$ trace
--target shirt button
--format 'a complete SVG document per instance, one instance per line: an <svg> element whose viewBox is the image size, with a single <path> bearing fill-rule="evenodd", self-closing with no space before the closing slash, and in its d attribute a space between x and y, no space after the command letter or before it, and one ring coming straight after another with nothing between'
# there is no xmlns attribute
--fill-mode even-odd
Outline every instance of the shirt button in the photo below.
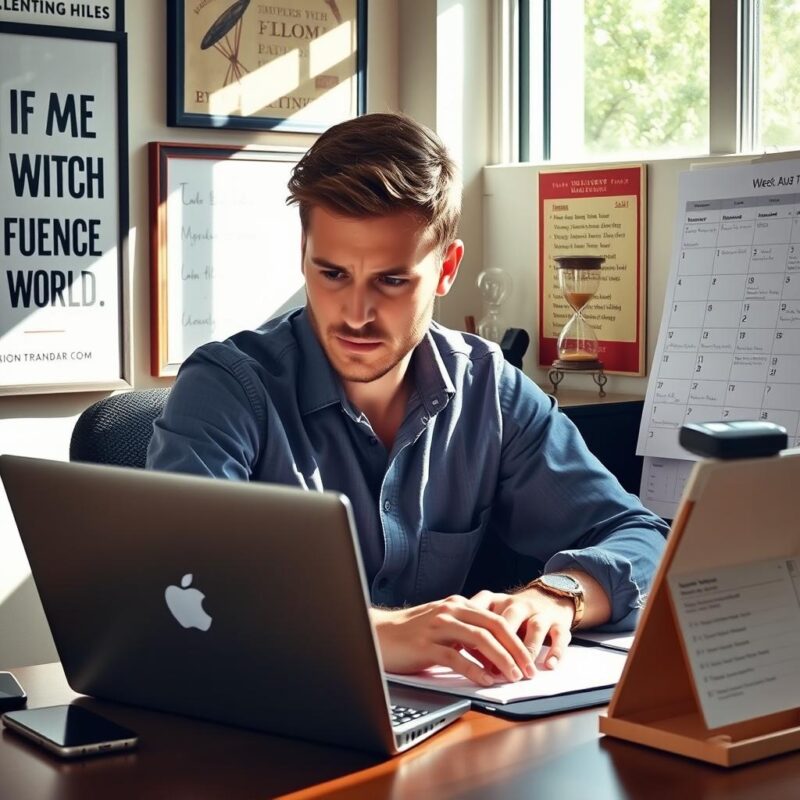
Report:
<svg viewBox="0 0 800 800"><path fill-rule="evenodd" d="M427 424L429 419L427 416L423 416L421 419L421 421L423 425Z"/></svg>
<svg viewBox="0 0 800 800"><path fill-rule="evenodd" d="M369 441L370 445L377 445L378 441L379 440L375 437L370 437Z"/></svg>
<svg viewBox="0 0 800 800"><path fill-rule="evenodd" d="M392 506L391 501L387 500L386 500L383 505L384 511L388 513L391 510Z"/></svg>
<svg viewBox="0 0 800 800"><path fill-rule="evenodd" d="M387 578L385 577L379 579L377 583L377 587L379 590L383 590L387 587L389 582Z"/></svg>

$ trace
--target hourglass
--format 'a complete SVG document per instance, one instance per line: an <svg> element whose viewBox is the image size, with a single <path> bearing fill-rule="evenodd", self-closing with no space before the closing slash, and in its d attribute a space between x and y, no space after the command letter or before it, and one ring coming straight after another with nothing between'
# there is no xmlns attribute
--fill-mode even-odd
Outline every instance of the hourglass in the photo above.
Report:
<svg viewBox="0 0 800 800"><path fill-rule="evenodd" d="M602 256L559 256L554 259L557 265L560 290L573 312L559 335L557 342L557 358L553 361L549 376L555 394L565 371L585 371L593 373L593 379L600 388L600 397L605 396L604 386L607 381L599 355L598 341L594 330L584 316L584 310L599 288L601 267L605 260Z"/></svg>

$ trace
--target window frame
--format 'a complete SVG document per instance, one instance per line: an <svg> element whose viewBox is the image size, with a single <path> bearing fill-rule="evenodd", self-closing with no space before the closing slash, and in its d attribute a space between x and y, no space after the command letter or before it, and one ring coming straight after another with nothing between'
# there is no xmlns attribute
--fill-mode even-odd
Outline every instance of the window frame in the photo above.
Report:
<svg viewBox="0 0 800 800"><path fill-rule="evenodd" d="M758 142L758 70L759 0L710 0L709 137L709 152L691 155L723 155L751 152ZM551 46L552 0L501 0L508 17L517 20L516 33L508 42L519 67L514 116L496 124L496 130L505 141L511 139L506 129L509 124L518 125L516 147L501 149L504 160L536 163L551 162ZM532 69L540 65L541 81L532 82ZM507 84L497 86L499 92L509 92ZM574 161L585 160L585 154L576 153ZM618 158L621 154L609 154L609 158Z"/></svg>

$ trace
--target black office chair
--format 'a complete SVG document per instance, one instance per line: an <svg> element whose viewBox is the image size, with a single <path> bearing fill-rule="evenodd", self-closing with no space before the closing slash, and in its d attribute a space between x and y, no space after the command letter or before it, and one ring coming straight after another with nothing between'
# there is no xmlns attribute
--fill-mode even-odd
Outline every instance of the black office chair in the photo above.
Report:
<svg viewBox="0 0 800 800"><path fill-rule="evenodd" d="M161 414L170 392L169 387L128 392L101 399L83 411L76 422L71 438L69 452L70 460L144 468L147 450L153 431L153 422Z"/></svg>

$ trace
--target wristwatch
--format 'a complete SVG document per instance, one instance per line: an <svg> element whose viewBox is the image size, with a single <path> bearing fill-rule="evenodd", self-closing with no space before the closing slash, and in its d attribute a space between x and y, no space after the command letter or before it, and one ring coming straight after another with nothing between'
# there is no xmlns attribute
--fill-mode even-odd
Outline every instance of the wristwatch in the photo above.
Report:
<svg viewBox="0 0 800 800"><path fill-rule="evenodd" d="M527 585L525 588L537 588L548 594L558 597L571 599L574 604L574 615L570 630L575 629L583 618L585 610L585 598L582 586L579 581L570 575L558 573L544 574Z"/></svg>

